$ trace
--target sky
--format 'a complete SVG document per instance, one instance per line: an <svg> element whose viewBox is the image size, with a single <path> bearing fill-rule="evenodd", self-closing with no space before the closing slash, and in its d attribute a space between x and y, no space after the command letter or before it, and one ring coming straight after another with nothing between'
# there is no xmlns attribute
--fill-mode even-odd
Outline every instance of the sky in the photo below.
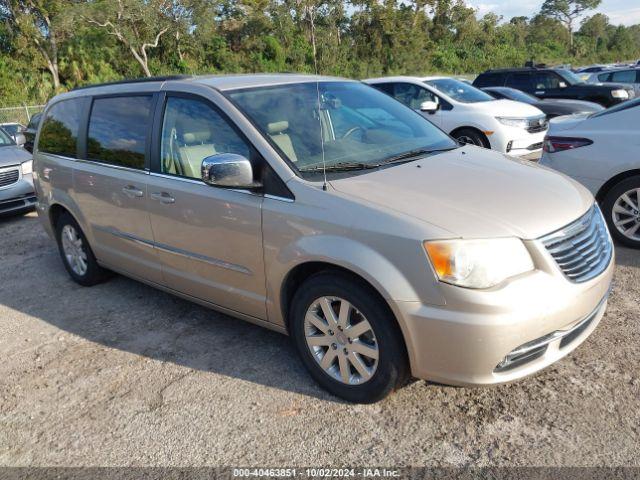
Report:
<svg viewBox="0 0 640 480"><path fill-rule="evenodd" d="M481 16L487 13L492 12L503 16L506 21L515 16L526 16L530 17L538 13L544 0L465 0L468 5L476 8ZM636 24L640 23L640 0L603 0L600 6L589 14L598 12L606 14L610 18L610 22L615 25L619 24L628 25Z"/></svg>

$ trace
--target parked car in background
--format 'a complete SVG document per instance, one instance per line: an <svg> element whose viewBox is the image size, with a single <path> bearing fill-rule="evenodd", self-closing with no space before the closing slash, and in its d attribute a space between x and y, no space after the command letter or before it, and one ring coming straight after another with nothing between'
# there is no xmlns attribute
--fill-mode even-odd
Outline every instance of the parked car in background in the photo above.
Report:
<svg viewBox="0 0 640 480"><path fill-rule="evenodd" d="M57 240L63 264L76 283L89 286L105 279L105 269L115 270L191 300L290 335L308 372L331 393L351 401L374 402L402 385L410 375L453 384L484 385L514 380L542 369L569 353L593 332L604 313L614 267L613 249L602 217L588 190L556 172L488 150L459 144L423 117L386 95L360 82L335 78L298 75L237 75L181 79L169 78L86 88L56 96L48 105L36 141L35 162L38 214L45 229ZM579 245L591 245L595 254L583 256ZM566 267L567 256L580 262L580 269Z"/></svg>
<svg viewBox="0 0 640 480"><path fill-rule="evenodd" d="M562 99L540 99L534 96L516 89L508 87L486 87L481 89L497 99L507 99L526 103L535 107L545 113L548 119L559 116L586 113L593 113L604 110L604 107L596 103L578 100Z"/></svg>
<svg viewBox="0 0 640 480"><path fill-rule="evenodd" d="M592 74L585 80L589 83L599 84L600 83L608 84L613 83L623 83L631 85L634 87L635 95L636 97L640 96L640 68L626 68L622 69L615 69Z"/></svg>
<svg viewBox="0 0 640 480"><path fill-rule="evenodd" d="M527 67L507 69L488 70L477 77L472 84L479 88L501 86L505 86L517 89L541 98L562 98L591 101L606 107L625 101L635 96L634 88L628 85L618 84L599 85L586 83L570 70L549 68Z"/></svg>
<svg viewBox="0 0 640 480"><path fill-rule="evenodd" d="M535 155L541 151L543 138L548 127L545 115L535 107L510 100L497 100L488 94L466 83L447 77L385 77L363 81L395 98L405 105L421 113L426 118L459 141L519 156Z"/></svg>
<svg viewBox="0 0 640 480"><path fill-rule="evenodd" d="M35 139L42 114L43 113L35 113L31 118L27 126L23 132L25 139L24 147L28 152L32 153Z"/></svg>
<svg viewBox="0 0 640 480"><path fill-rule="evenodd" d="M25 127L19 123L7 122L9 123L0 123L0 127L11 136L15 143L19 146L23 146L26 140L23 131Z"/></svg>
<svg viewBox="0 0 640 480"><path fill-rule="evenodd" d="M32 156L22 148L18 146L4 130L0 128L0 215L5 216L11 214L23 213L34 209L36 201L32 177Z"/></svg>
<svg viewBox="0 0 640 480"><path fill-rule="evenodd" d="M607 69L611 68L610 66L606 65L590 65L592 66L581 67L574 70L577 74L587 73L592 74L590 73L600 72Z"/></svg>
<svg viewBox="0 0 640 480"><path fill-rule="evenodd" d="M640 99L636 99L595 114L558 118L552 121L540 163L566 174L583 184L592 192L600 204L612 235L623 244L640 249Z"/></svg>

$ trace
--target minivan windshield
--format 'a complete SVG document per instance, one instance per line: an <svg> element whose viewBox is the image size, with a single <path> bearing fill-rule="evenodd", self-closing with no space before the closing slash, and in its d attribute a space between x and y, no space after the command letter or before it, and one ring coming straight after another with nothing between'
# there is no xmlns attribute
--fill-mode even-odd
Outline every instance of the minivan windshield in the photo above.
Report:
<svg viewBox="0 0 640 480"><path fill-rule="evenodd" d="M492 96L467 83L455 79L447 78L440 78L442 79L427 80L425 83L453 99L462 103L476 103L496 100Z"/></svg>
<svg viewBox="0 0 640 480"><path fill-rule="evenodd" d="M263 134L304 177L312 176L323 169L323 155L327 171L363 170L401 161L407 161L420 154L440 150L456 148L457 144L447 135L418 114L382 92L359 82L319 81L235 90L228 93L229 98L249 117Z"/></svg>
<svg viewBox="0 0 640 480"><path fill-rule="evenodd" d="M1 128L0 129L0 147L13 145L14 143L11 137Z"/></svg>

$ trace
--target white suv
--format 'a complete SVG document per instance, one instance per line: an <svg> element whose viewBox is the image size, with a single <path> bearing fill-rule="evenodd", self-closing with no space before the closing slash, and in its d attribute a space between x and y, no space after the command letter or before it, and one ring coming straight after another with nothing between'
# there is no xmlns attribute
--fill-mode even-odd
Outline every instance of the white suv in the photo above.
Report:
<svg viewBox="0 0 640 480"><path fill-rule="evenodd" d="M542 144L548 124L545 114L533 106L509 100L497 100L486 93L464 82L449 77L414 77L402 76L363 80L367 83L387 93L406 105L420 112L429 120L460 142L473 144L518 156L537 157L542 148Z"/></svg>

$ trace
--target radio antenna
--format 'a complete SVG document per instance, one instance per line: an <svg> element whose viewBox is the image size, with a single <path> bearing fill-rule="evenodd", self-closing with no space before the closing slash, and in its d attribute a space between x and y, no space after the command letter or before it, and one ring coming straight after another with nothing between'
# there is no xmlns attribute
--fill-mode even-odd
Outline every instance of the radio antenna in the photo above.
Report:
<svg viewBox="0 0 640 480"><path fill-rule="evenodd" d="M319 88L319 81L318 74L319 76L317 57L315 30L315 25L313 9L308 3L307 6L307 14L309 18L311 29L311 36L313 53L314 67L316 78L316 92L317 96L318 118L320 129L321 159L322 157L323 184L322 188L325 192L327 189L327 184L326 167L324 143L324 134L321 113L322 108L321 105L321 98Z"/></svg>

